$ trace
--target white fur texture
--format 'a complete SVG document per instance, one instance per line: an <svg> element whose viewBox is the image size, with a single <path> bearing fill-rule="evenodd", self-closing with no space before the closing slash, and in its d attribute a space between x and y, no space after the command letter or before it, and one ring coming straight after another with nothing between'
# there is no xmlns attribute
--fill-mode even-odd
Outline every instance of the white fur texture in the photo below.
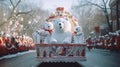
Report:
<svg viewBox="0 0 120 67"><path fill-rule="evenodd" d="M33 35L35 44L39 44L42 42L39 41L42 41L43 44L44 42L44 41L48 34L49 33L44 30L39 30L35 32L34 33ZM48 57L49 52L47 51L49 51L48 48L49 47L36 47L36 49L39 48L40 56L41 57L43 57L44 53L45 50L47 53L46 53Z"/></svg>
<svg viewBox="0 0 120 67"><path fill-rule="evenodd" d="M45 22L43 26L44 26L44 29L50 30L54 28L53 24L50 22Z"/></svg>
<svg viewBox="0 0 120 67"><path fill-rule="evenodd" d="M40 44L41 39L43 41L44 41L46 36L49 35L47 34L49 33L44 30L38 30L33 33L34 43L36 44Z"/></svg>
<svg viewBox="0 0 120 67"><path fill-rule="evenodd" d="M40 36L37 31L33 33L33 39L35 44L40 44Z"/></svg>
<svg viewBox="0 0 120 67"><path fill-rule="evenodd" d="M74 29L73 42L73 44L84 44L84 36L82 30L83 29L79 26L75 26ZM81 52L81 50L78 50L83 48L79 47L72 47L72 49L71 53L75 56L77 55L77 51Z"/></svg>
<svg viewBox="0 0 120 67"><path fill-rule="evenodd" d="M73 37L74 41L74 44L83 44L84 42L84 36L82 30L83 29L79 26L77 26L74 28L74 32L76 32L76 34L74 34L74 39Z"/></svg>
<svg viewBox="0 0 120 67"><path fill-rule="evenodd" d="M45 38L44 43L45 44L50 44L51 37L53 30L54 27L52 23L50 22L45 22L44 25L44 30L46 31L47 35Z"/></svg>
<svg viewBox="0 0 120 67"><path fill-rule="evenodd" d="M52 36L53 24L50 22L45 22L43 26L44 30L45 31L40 34L45 34L46 35L44 39L44 44L50 44L51 34ZM51 47L40 47L40 56L43 57L44 56L44 52L46 52L46 57L50 57L49 56L51 49Z"/></svg>
<svg viewBox="0 0 120 67"><path fill-rule="evenodd" d="M54 20L53 23L54 27L54 31L51 37L51 41L49 41L53 44L70 44L71 42L71 36L72 38L71 30L71 26L70 22L65 19L61 18L58 18Z"/></svg>

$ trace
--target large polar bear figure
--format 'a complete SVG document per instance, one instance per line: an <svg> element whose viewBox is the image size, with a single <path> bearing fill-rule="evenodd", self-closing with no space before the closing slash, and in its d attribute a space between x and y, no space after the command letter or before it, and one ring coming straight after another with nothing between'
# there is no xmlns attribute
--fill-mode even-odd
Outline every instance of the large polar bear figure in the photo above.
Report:
<svg viewBox="0 0 120 67"><path fill-rule="evenodd" d="M53 20L54 30L54 31L51 36L51 40L50 43L53 44L70 44L72 39L71 40L72 36L71 29L71 25L69 21L68 21L66 17L66 19L64 18L57 18Z"/></svg>

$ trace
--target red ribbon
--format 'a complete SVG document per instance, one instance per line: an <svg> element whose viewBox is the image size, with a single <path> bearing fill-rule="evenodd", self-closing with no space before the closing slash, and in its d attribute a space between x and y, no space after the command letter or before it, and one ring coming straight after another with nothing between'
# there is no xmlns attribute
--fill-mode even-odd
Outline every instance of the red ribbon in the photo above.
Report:
<svg viewBox="0 0 120 67"><path fill-rule="evenodd" d="M51 29L51 30L45 29L46 32L47 30L50 34L54 31Z"/></svg>
<svg viewBox="0 0 120 67"><path fill-rule="evenodd" d="M78 32L73 32L73 35L76 35L77 33Z"/></svg>

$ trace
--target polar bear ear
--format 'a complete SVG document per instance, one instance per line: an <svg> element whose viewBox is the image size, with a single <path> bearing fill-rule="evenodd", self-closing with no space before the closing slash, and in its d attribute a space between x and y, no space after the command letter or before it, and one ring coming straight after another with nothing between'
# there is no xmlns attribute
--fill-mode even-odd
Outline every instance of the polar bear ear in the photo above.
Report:
<svg viewBox="0 0 120 67"><path fill-rule="evenodd" d="M48 25L52 30L54 27L53 23L49 22Z"/></svg>
<svg viewBox="0 0 120 67"><path fill-rule="evenodd" d="M55 22L54 18L52 21L53 22Z"/></svg>
<svg viewBox="0 0 120 67"><path fill-rule="evenodd" d="M58 22L58 19L54 19L54 20L51 21L54 22L56 22L54 23Z"/></svg>
<svg viewBox="0 0 120 67"><path fill-rule="evenodd" d="M68 21L68 18L66 16L65 20Z"/></svg>
<svg viewBox="0 0 120 67"><path fill-rule="evenodd" d="M80 31L83 32L82 28L83 27L79 26Z"/></svg>
<svg viewBox="0 0 120 67"><path fill-rule="evenodd" d="M44 22L42 25L43 30L44 29L48 26L48 22Z"/></svg>

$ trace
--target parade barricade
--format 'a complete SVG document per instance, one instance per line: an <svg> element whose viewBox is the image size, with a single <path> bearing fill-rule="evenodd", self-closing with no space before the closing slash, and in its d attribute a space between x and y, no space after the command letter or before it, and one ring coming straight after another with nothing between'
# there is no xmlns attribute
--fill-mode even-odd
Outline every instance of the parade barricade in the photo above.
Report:
<svg viewBox="0 0 120 67"><path fill-rule="evenodd" d="M70 62L85 61L86 59L86 55L84 54L86 54L85 50L86 46L85 44L36 44L37 61L38 60L41 62Z"/></svg>

